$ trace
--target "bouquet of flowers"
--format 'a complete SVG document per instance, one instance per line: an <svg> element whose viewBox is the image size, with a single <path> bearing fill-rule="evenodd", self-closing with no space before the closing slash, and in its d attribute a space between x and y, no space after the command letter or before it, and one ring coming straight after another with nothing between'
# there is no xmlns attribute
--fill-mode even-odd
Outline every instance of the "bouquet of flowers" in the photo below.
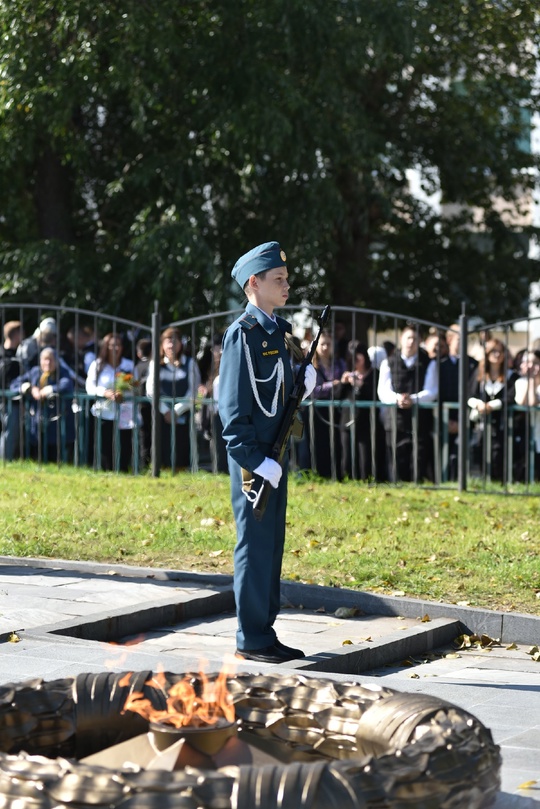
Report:
<svg viewBox="0 0 540 809"><path fill-rule="evenodd" d="M138 389L138 382L132 373L124 372L117 372L115 375L115 381L114 386L115 390L122 394L123 396L130 393L136 393Z"/></svg>

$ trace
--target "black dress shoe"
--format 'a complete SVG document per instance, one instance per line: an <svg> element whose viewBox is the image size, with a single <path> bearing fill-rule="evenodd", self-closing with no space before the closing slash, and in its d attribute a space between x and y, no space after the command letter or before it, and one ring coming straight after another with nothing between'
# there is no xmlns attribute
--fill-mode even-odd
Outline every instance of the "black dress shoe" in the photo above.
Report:
<svg viewBox="0 0 540 809"><path fill-rule="evenodd" d="M306 655L302 650L292 647L287 646L280 641L276 638L274 645L280 650L285 653L286 653L289 659L297 659L304 658Z"/></svg>
<svg viewBox="0 0 540 809"><path fill-rule="evenodd" d="M235 656L244 659L257 662L277 664L285 662L294 658L289 655L284 651L275 645L253 650L243 650L237 649Z"/></svg>

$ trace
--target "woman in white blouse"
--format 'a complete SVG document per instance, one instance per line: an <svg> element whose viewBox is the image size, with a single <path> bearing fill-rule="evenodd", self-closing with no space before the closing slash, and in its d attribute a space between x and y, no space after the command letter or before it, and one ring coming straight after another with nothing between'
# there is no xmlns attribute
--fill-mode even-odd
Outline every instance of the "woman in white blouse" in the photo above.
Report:
<svg viewBox="0 0 540 809"><path fill-rule="evenodd" d="M133 373L134 367L133 361L123 356L124 347L122 337L114 332L103 336L97 358L90 364L86 382L86 390L89 395L98 397L90 410L96 419L95 424L94 446L96 454L101 443L99 462L102 469L128 471L132 460L133 428L138 426L140 419L139 409L133 399L134 387ZM130 390L133 383L133 392ZM117 424L118 431L114 430Z"/></svg>

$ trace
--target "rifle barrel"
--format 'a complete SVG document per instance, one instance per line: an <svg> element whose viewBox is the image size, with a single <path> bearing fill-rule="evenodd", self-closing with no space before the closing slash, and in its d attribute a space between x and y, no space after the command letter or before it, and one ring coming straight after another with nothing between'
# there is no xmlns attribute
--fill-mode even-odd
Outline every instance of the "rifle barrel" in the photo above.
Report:
<svg viewBox="0 0 540 809"><path fill-rule="evenodd" d="M319 330L311 344L309 350L300 367L286 408L284 412L276 440L272 449L271 458L281 464L284 456L293 427L296 416L300 407L305 388L305 372L307 367L312 361L321 335L330 314L330 306L326 304L318 320ZM261 520L265 512L271 491L271 484L264 479L259 493L253 504L254 515L257 522Z"/></svg>

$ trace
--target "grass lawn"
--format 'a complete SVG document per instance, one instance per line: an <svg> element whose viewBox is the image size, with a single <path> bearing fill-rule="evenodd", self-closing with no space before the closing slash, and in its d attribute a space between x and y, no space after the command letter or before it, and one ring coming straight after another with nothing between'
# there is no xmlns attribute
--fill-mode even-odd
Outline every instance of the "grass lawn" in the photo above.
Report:
<svg viewBox="0 0 540 809"><path fill-rule="evenodd" d="M287 539L282 578L310 583L451 602L487 608L540 614L540 497L494 494L389 486L372 487L356 482L336 483L290 477ZM208 572L232 573L235 530L229 498L229 477L203 473L137 477L15 462L2 466L0 494L0 555L9 555L119 563Z"/></svg>

